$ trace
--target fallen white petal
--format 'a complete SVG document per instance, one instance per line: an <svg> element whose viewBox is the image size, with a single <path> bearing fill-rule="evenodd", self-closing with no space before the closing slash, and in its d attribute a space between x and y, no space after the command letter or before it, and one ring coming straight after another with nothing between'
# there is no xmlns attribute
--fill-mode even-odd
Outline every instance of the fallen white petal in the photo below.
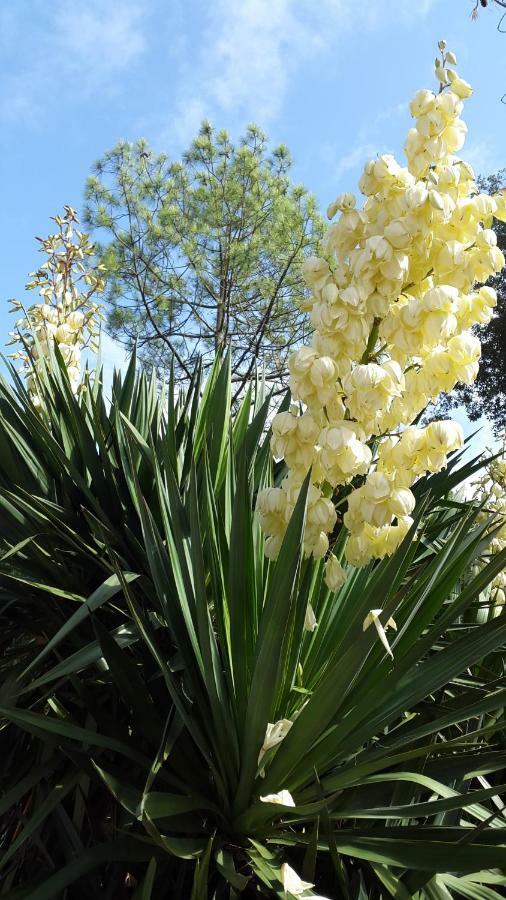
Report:
<svg viewBox="0 0 506 900"><path fill-rule="evenodd" d="M289 807L295 807L295 802L292 796L289 791L285 790L281 790L280 792L264 796L260 796L260 801L267 803L272 803L281 805Z"/></svg>
<svg viewBox="0 0 506 900"><path fill-rule="evenodd" d="M304 892L313 887L312 883L302 881L298 875L287 863L283 863L281 867L281 879L284 890L296 896L302 896Z"/></svg>

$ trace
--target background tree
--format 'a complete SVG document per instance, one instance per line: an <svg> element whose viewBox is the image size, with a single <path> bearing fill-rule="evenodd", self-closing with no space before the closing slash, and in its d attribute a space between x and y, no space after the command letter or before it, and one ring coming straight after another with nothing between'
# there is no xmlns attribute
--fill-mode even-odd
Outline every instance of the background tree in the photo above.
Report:
<svg viewBox="0 0 506 900"><path fill-rule="evenodd" d="M503 34L506 34L506 0L473 0L473 6L471 14L471 18L475 20L478 18L480 8L499 9L500 13L500 17L496 26L498 31ZM506 103L506 93L504 93L501 98L501 103Z"/></svg>
<svg viewBox="0 0 506 900"><path fill-rule="evenodd" d="M474 329L481 341L482 353L478 375L474 384L470 386L462 385L455 389L451 395L446 395L439 403L436 412L446 413L451 409L463 404L471 421L477 421L483 414L490 420L497 435L506 426L506 268L500 275L489 280L488 284L496 289L498 302L493 318L487 326L479 326ZM478 178L479 189L493 194L506 186L506 169L502 169L495 174L485 177ZM506 224L494 219L494 227L500 249L506 254Z"/></svg>
<svg viewBox="0 0 506 900"><path fill-rule="evenodd" d="M474 3L472 11L472 17L477 18L480 7L484 8L497 6L506 9L506 0L473 0Z"/></svg>
<svg viewBox="0 0 506 900"><path fill-rule="evenodd" d="M112 335L130 347L136 341L141 359L163 371L174 356L179 376L188 376L199 354L207 367L221 347L231 347L234 391L237 396L260 363L264 365L267 377L274 381L284 376L289 349L303 338L307 320L301 308L305 290L301 275L302 259L317 247L323 224L317 212L315 198L301 186L290 183L291 156L284 144L269 152L265 135L253 124L236 146L225 131L216 131L206 121L180 162L172 162L165 154L155 154L144 139L133 144L120 142L97 162L86 186L85 223L105 236L99 252L108 273L109 326Z"/></svg>

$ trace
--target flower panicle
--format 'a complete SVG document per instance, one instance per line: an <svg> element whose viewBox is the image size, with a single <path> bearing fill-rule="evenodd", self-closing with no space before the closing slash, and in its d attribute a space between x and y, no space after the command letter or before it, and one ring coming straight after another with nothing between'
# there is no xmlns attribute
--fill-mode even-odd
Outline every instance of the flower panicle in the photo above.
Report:
<svg viewBox="0 0 506 900"><path fill-rule="evenodd" d="M452 421L434 422L424 428L411 425L428 404L460 382L471 384L477 376L481 347L471 327L489 322L497 301L495 290L481 285L505 266L492 226L494 217L506 222L506 191L490 196L479 192L472 167L458 156L468 131L462 116L464 103L472 94L472 87L457 73L455 56L441 40L435 70L439 90L418 90L408 107L414 122L405 139L405 166L388 153L366 163L359 183L363 204L351 193L340 194L327 208L330 225L323 241L322 254L305 259L302 272L311 295L305 304L314 328L310 342L292 353L289 363L292 408L273 417L271 447L273 458L285 461L289 472L280 486L261 491L256 506L265 537L266 556L276 558L306 473L311 467L304 545L305 556L327 557L326 580L332 590L344 580L328 552L337 518L333 497L349 491L343 521L349 533L344 558L355 567L394 553L411 526L415 500L410 488L418 476L443 469L449 453L463 445L462 428Z"/></svg>

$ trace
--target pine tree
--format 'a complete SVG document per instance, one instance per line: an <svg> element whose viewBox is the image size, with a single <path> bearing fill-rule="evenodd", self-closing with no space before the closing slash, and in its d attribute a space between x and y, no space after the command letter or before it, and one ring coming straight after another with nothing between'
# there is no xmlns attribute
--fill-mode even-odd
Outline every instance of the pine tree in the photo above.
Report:
<svg viewBox="0 0 506 900"><path fill-rule="evenodd" d="M304 257L314 251L321 236L323 224L317 212L315 198L301 186L292 184L289 177L292 161L286 145L269 151L266 137L257 126L249 126L243 138L234 145L226 131L217 131L206 121L180 162L172 162L165 154L155 154L144 139L132 144L120 142L95 164L94 175L87 180L85 221L104 238L99 251L108 274L109 327L113 336L129 346L136 342L142 360L162 372L174 358L179 377L188 377L199 355L207 367L221 348L231 349L234 393L238 396L259 365L275 385L285 376L288 353L303 338L308 323L302 308L305 292L300 270Z"/></svg>

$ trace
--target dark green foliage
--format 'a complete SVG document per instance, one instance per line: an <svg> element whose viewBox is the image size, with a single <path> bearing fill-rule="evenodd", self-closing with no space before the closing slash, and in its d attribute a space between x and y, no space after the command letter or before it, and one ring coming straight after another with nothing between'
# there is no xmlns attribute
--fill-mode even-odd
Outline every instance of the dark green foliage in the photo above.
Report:
<svg viewBox="0 0 506 900"><path fill-rule="evenodd" d="M196 372L188 394L176 393L172 378L166 392L135 370L134 358L124 379L115 376L112 401L107 405L98 379L77 401L70 389L63 364L46 373L41 386L42 412L35 411L21 384L0 382L0 749L0 895L8 900L118 900L200 900L286 896L280 866L285 861L330 898L500 898L506 883L506 823L500 798L504 790L504 662L506 618L491 611L486 586L505 561L498 555L478 576L469 575L474 561L486 552L488 538L473 506L446 497L471 470L454 457L446 473L419 481L416 524L394 557L354 572L337 594L330 594L322 579L322 564L300 557L306 497L302 491L277 563L267 563L253 509L256 491L272 477L265 421L269 402L247 393L237 415L231 419L229 361L214 366L204 389ZM395 659L388 658L373 627L363 630L365 616L378 607L397 621L397 633L388 631ZM295 722L285 739L257 763L267 724L285 717ZM282 789L292 792L296 807L284 807L258 799ZM308 601L320 623L312 634L302 628Z"/></svg>

